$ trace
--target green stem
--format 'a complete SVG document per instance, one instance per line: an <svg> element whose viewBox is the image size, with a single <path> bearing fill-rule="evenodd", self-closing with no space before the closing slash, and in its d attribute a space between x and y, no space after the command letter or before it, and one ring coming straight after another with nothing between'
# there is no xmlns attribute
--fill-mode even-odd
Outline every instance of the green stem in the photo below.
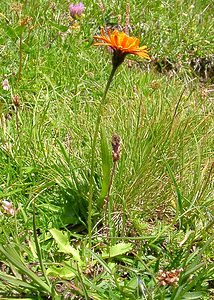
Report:
<svg viewBox="0 0 214 300"><path fill-rule="evenodd" d="M92 148L91 167L91 171L89 181L89 189L88 208L88 224L89 244L89 248L91 248L92 230L92 210L93 190L93 183L95 164L95 153L99 129L102 116L103 108L103 107L106 102L106 96L113 78L118 66L117 65L113 65L112 70L109 77L102 99L100 103L98 113L95 130L92 142Z"/></svg>
<svg viewBox="0 0 214 300"><path fill-rule="evenodd" d="M41 269L42 272L45 278L45 280L48 286L50 287L50 282L46 274L46 272L43 262L42 254L39 242L37 235L36 228L36 214L35 201L34 199L33 214L33 228L34 240L36 248L37 254L39 261Z"/></svg>
<svg viewBox="0 0 214 300"><path fill-rule="evenodd" d="M23 32L23 27L21 24L20 34L19 49L19 65L18 76L18 80L19 82L21 78L22 66L22 48Z"/></svg>

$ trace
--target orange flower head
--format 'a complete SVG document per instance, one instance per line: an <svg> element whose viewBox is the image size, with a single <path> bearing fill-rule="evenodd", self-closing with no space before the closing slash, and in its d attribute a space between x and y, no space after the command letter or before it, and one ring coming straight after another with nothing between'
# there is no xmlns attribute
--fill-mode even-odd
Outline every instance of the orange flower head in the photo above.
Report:
<svg viewBox="0 0 214 300"><path fill-rule="evenodd" d="M99 36L94 36L94 40L95 39L101 42L95 42L94 45L97 46L103 45L108 46L112 49L113 49L113 55L112 62L113 60L113 65L118 66L123 62L127 54L133 54L146 59L150 59L149 55L148 54L148 47L144 46L139 47L140 41L138 38L129 36L125 33L124 32L120 32L116 29L112 31L110 29L107 34L105 32L103 28L101 30L101 35Z"/></svg>

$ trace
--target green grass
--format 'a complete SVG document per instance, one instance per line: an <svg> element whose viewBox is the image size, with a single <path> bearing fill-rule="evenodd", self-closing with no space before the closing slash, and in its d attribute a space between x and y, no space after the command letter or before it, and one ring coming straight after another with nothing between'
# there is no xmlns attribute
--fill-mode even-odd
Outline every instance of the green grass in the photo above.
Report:
<svg viewBox="0 0 214 300"><path fill-rule="evenodd" d="M213 39L214 35L213 8L210 1L152 1L144 3L138 0L130 1L130 34L141 38L141 42L150 48L151 62L144 61L129 55L116 73L107 96L107 103L103 108L99 133L95 151L95 164L93 180L92 217L92 230L88 233L88 207L90 184L92 145L99 106L111 69L111 55L104 48L93 47L93 35L98 34L100 26L117 26L119 13L122 18L121 24L125 24L126 3L122 1L103 2L105 9L103 15L97 2L86 0L84 17L79 20L80 29L69 29L68 5L59 0L54 3L42 1L23 1L22 13L11 7L13 1L2 1L0 15L0 80L7 78L11 87L7 92L0 87L0 210L0 244L0 296L5 299L13 298L32 299L74 299L172 299L212 299L214 275L213 212L214 205L212 188L213 166ZM103 203L107 192L112 165L111 140L113 133L121 137L121 154L116 166L107 210ZM160 270L169 271L182 269L177 284L161 286L160 281ZM5 199L12 203L17 210L14 216L7 214L2 206ZM22 29L22 67L19 81L18 74L20 67L20 33ZM27 16L32 17L27 25L21 29L20 22ZM13 98L17 94L20 98L20 107L14 107ZM197 68L192 61L197 61Z"/></svg>

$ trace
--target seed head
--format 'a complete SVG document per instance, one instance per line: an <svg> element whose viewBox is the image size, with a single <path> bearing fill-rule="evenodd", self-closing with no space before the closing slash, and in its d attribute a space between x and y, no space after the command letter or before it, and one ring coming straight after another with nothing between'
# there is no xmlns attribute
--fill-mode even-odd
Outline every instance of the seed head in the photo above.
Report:
<svg viewBox="0 0 214 300"><path fill-rule="evenodd" d="M12 99L14 106L18 108L20 105L20 97L17 95L16 95L12 97Z"/></svg>
<svg viewBox="0 0 214 300"><path fill-rule="evenodd" d="M112 154L113 162L115 162L119 160L120 158L121 150L120 145L121 139L119 135L115 134L112 137Z"/></svg>
<svg viewBox="0 0 214 300"><path fill-rule="evenodd" d="M157 278L158 282L159 280L159 285L164 286L168 286L177 285L177 282L178 284L180 274L183 270L181 267L180 269L176 269L169 271L167 271L159 270Z"/></svg>

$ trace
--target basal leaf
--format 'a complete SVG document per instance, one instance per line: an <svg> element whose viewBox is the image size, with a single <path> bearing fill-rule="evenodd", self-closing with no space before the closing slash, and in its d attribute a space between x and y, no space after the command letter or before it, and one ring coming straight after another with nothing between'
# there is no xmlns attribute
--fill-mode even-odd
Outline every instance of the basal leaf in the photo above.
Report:
<svg viewBox="0 0 214 300"><path fill-rule="evenodd" d="M47 270L47 275L50 276L57 277L55 278L60 277L58 278L69 280L75 277L76 276L72 270L67 266L50 266Z"/></svg>
<svg viewBox="0 0 214 300"><path fill-rule="evenodd" d="M117 256L122 255L128 252L132 249L132 244L130 243L119 243L119 244L112 246L109 248L109 252L106 252L102 253L102 257L103 259L108 258L116 257Z"/></svg>
<svg viewBox="0 0 214 300"><path fill-rule="evenodd" d="M79 251L70 245L70 243L67 235L63 234L60 230L53 228L49 230L57 244L58 244L59 250L59 251L64 253L71 254L76 261L81 262L81 257L80 259Z"/></svg>

